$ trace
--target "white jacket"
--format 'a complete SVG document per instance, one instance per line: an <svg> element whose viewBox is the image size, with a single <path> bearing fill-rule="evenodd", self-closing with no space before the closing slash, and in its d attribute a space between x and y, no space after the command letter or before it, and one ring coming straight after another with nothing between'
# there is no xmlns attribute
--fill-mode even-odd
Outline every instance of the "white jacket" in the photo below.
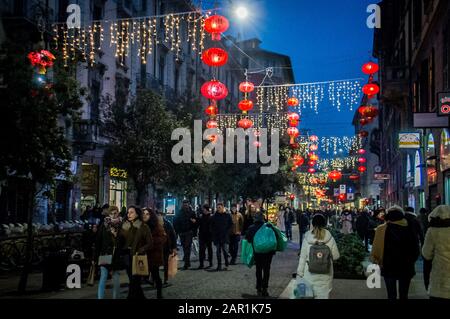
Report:
<svg viewBox="0 0 450 319"><path fill-rule="evenodd" d="M308 266L310 247L317 242L317 240L312 233L312 231L308 231L305 235L300 255L299 263L297 271L298 276L302 277L311 283L314 293L315 299L328 299L332 289L333 273L333 265L331 265L331 269L329 274L310 274ZM325 230L326 232L324 240L320 240L319 242L324 243L330 248L332 256L333 261L338 259L340 256L337 245L334 239L329 231Z"/></svg>
<svg viewBox="0 0 450 319"><path fill-rule="evenodd" d="M423 257L428 260L432 260L432 268L430 276L429 295L433 297L450 299L450 227L440 228L430 227L427 232L422 250ZM446 219L450 218L450 206L442 206L437 207L429 216L429 218L438 217L442 219Z"/></svg>

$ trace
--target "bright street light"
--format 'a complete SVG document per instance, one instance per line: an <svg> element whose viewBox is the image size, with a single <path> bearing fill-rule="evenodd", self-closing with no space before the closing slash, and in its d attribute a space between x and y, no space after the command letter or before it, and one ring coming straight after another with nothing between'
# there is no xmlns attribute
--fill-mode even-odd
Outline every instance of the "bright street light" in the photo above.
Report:
<svg viewBox="0 0 450 319"><path fill-rule="evenodd" d="M248 15L248 11L246 7L240 6L236 8L235 12L238 18L243 19L245 19Z"/></svg>

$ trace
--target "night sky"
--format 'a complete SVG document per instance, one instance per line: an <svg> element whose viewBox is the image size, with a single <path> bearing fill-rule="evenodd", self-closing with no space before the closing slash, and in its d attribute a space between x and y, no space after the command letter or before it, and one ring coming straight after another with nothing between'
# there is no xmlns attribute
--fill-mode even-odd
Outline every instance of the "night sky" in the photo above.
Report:
<svg viewBox="0 0 450 319"><path fill-rule="evenodd" d="M297 83L357 78L364 77L361 71L362 64L370 60L373 44L373 30L366 27L366 21L369 14L365 12L368 5L378 1L369 0L232 0L233 5L244 4L249 8L250 14L244 23L233 16L229 18L232 27L227 34L239 35L241 40L256 37L262 40L261 48L291 56ZM326 104L321 106L318 115L308 109L303 111L302 115L303 121L300 128L311 128L315 134L321 136L354 136L354 129L351 124L354 113L343 107L339 113L335 107Z"/></svg>

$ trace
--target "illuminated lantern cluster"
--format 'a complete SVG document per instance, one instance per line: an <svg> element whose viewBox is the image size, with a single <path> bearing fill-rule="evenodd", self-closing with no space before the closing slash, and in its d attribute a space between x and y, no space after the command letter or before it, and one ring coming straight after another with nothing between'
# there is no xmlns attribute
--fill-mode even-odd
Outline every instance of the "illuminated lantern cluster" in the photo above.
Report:
<svg viewBox="0 0 450 319"><path fill-rule="evenodd" d="M295 142L295 138L299 137L298 127L300 116L298 113L291 111L288 114L288 119L289 123L288 134L290 137L290 144L292 145L296 144ZM288 107L295 107L299 105L299 100L295 97L289 97L287 101Z"/></svg>
<svg viewBox="0 0 450 319"><path fill-rule="evenodd" d="M299 167L303 165L305 160L304 159L303 157L297 154L290 158L290 160L292 164L292 171L296 171L298 168Z"/></svg>
<svg viewBox="0 0 450 319"><path fill-rule="evenodd" d="M238 107L242 112L243 115L246 116L250 110L251 111L254 107L254 104L252 100L249 99L249 93L253 92L254 90L254 84L246 80L239 85L239 89L244 95L244 99L239 102ZM251 128L253 126L253 122L249 119L245 117L238 122L238 127L245 129Z"/></svg>
<svg viewBox="0 0 450 319"><path fill-rule="evenodd" d="M52 53L46 50L41 50L38 52L30 52L27 56L32 66L38 67L38 73L44 75L42 74L46 74L48 68L52 67L54 63L55 57Z"/></svg>
<svg viewBox="0 0 450 319"><path fill-rule="evenodd" d="M369 79L367 84L363 86L362 91L367 98L369 100L373 98L380 92L380 88L378 84L374 83L374 74L378 72L379 68L378 64L373 62L369 62L364 64L362 68L362 73L369 75ZM377 117L379 112L377 108L373 106L369 105L364 105L359 107L358 111L360 115L359 124L363 127L373 122L373 120ZM362 132L359 133L360 137L364 138L366 134L361 134Z"/></svg>
<svg viewBox="0 0 450 319"><path fill-rule="evenodd" d="M221 100L227 97L229 92L226 85L217 80L213 79L204 83L201 88L201 93L205 98L209 100L209 106L205 109L205 113L209 118L206 124L207 129L218 129L218 124L216 120L216 117L219 112L217 104L217 101ZM221 37L221 33L226 31L229 26L229 22L224 16L216 15L206 18L204 25L204 30L212 35L212 41L219 41ZM201 59L202 58L203 63L211 67L220 67L225 65L228 61L228 53L222 48L213 47L203 51ZM217 139L217 135L211 135L208 137L211 142L215 142Z"/></svg>

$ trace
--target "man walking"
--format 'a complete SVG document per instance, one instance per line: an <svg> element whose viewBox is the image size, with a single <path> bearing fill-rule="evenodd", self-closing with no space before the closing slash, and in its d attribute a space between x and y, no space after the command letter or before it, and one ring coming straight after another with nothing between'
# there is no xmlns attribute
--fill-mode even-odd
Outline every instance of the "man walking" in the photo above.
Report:
<svg viewBox="0 0 450 319"><path fill-rule="evenodd" d="M305 234L309 229L309 219L306 213L300 210L298 210L297 217L297 222L299 229L299 238L300 252L302 247L303 239Z"/></svg>
<svg viewBox="0 0 450 319"><path fill-rule="evenodd" d="M190 204L188 200L184 200L182 207L178 214L174 218L174 227L177 234L180 238L181 243L183 248L184 260L184 265L183 269L186 270L191 266L190 263L191 248L193 239L193 233L197 222L196 217L194 211L190 208Z"/></svg>
<svg viewBox="0 0 450 319"><path fill-rule="evenodd" d="M230 264L232 265L236 265L236 262L239 244L240 239L243 229L244 222L243 215L239 212L237 210L237 205L233 204L231 208L232 226L230 236L230 250L231 260Z"/></svg>
<svg viewBox="0 0 450 319"><path fill-rule="evenodd" d="M213 255L212 245L211 222L212 217L209 204L205 204L202 208L202 213L200 217L198 222L199 226L199 258L200 262L199 269L204 269L204 263L206 256L206 249L208 253L208 258L209 264L208 268L212 267L213 261L212 263Z"/></svg>
<svg viewBox="0 0 450 319"><path fill-rule="evenodd" d="M226 213L223 203L218 203L216 213L212 216L211 223L212 240L216 247L217 261L218 262L217 271L227 270L228 265L229 267L227 246L229 239L229 234L233 224L232 220L231 215ZM221 258L222 252L225 260L225 267L226 268L222 269L222 265Z"/></svg>
<svg viewBox="0 0 450 319"><path fill-rule="evenodd" d="M294 213L293 208L287 207L284 213L284 219L286 236L288 240L292 240L292 225L294 221Z"/></svg>

